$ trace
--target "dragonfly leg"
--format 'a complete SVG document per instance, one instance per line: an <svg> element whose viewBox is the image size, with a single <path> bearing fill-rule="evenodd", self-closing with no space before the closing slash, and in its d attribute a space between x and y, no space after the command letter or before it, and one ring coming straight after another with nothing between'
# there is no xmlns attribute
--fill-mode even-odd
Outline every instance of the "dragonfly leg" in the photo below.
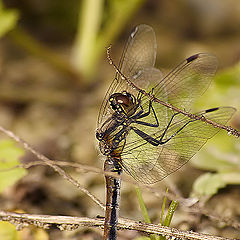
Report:
<svg viewBox="0 0 240 240"><path fill-rule="evenodd" d="M169 122L168 123L168 124L163 133L160 139L160 142L162 142L162 140L166 134L175 116L179 114L180 113L174 113L171 118ZM170 140L169 138L168 142Z"/></svg>
<svg viewBox="0 0 240 240"><path fill-rule="evenodd" d="M188 124L192 122L196 121L198 120L193 120L189 121L186 123L179 129L167 139L163 141L163 138L166 132L166 128L164 132L165 133L161 136L160 143L160 144L164 144L171 140L172 138L176 136L179 132L183 130L183 128L185 128Z"/></svg>
<svg viewBox="0 0 240 240"><path fill-rule="evenodd" d="M152 137L144 132L135 127L130 128L137 134L151 144L155 146L157 146L161 144L163 144L162 141L163 138L172 122L174 118L178 113L174 113L169 122L162 135L160 140L156 140L158 139ZM143 124L143 121L142 123L138 123L144 125L147 124L151 124L149 123L145 123ZM157 121L158 121L156 115L155 116ZM140 122L139 120L138 122Z"/></svg>
<svg viewBox="0 0 240 240"><path fill-rule="evenodd" d="M195 121L197 120L193 120L189 121L186 123L179 129L167 139L165 140L163 140L163 139L167 132L175 116L179 114L180 113L175 113L171 118L161 137L158 141L158 139L151 136L147 134L139 129L135 127L131 127L132 130L138 135L151 144L155 146L162 145L168 142L169 141L179 133L183 129L190 123Z"/></svg>
<svg viewBox="0 0 240 240"><path fill-rule="evenodd" d="M141 109L139 112L132 116L133 119L137 119L145 117L149 115L151 110L151 107L153 111L154 109L152 107L152 103L153 102L149 101L149 105L148 110L145 114L143 108L141 104L142 92L139 91L137 98L138 100L138 107L142 108ZM151 91L152 94L153 90L153 88Z"/></svg>
<svg viewBox="0 0 240 240"><path fill-rule="evenodd" d="M151 144L155 146L157 146L161 143L158 142L160 141L154 138L142 131L135 127L131 127L132 130L138 135Z"/></svg>
<svg viewBox="0 0 240 240"><path fill-rule="evenodd" d="M161 144L165 144L166 143L170 140L175 136L184 128L190 123L198 120L191 120L186 123L179 129L167 139L163 141L164 136L166 133L175 115L176 117L176 115L180 113L176 113L174 114L173 115L164 132L160 139L161 143ZM204 114L218 110L218 108L210 108L212 109L205 110L205 112L201 114L201 117L205 118Z"/></svg>
<svg viewBox="0 0 240 240"><path fill-rule="evenodd" d="M148 111L146 113L142 113L144 112L143 108L141 104L141 101L142 93L139 93L138 97L139 101L139 103L141 110L140 112L133 116L135 119L143 118L148 116L150 114L151 110L151 108L157 121L158 122L155 112L152 106L152 102L150 99L149 104ZM153 92L153 88L150 92L151 95ZM141 96L139 99L139 95Z"/></svg>
<svg viewBox="0 0 240 240"><path fill-rule="evenodd" d="M149 106L148 111L142 114L137 115L133 116L133 118L138 119L140 119L148 116L149 114L150 116L151 111L153 112L155 120L156 120L156 123L155 124L151 123L148 123L143 121L135 120L134 123L135 123L147 126L154 127L159 127L159 122L154 109L152 105L152 103L153 102L149 101Z"/></svg>

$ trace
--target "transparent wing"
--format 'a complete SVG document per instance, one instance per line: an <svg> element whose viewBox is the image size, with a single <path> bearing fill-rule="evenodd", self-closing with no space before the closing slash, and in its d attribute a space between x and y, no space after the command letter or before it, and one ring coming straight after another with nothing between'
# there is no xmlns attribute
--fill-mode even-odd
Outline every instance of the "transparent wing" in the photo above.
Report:
<svg viewBox="0 0 240 240"><path fill-rule="evenodd" d="M158 83L154 88L153 94L159 99L167 100L168 103L183 110L189 111L193 102L204 93L209 86L212 79L215 74L217 67L218 62L215 56L205 53L201 53L192 56L188 58L179 65Z"/></svg>
<svg viewBox="0 0 240 240"><path fill-rule="evenodd" d="M126 47L123 53L122 57L120 61L120 69L123 74L132 79L141 70L152 67L154 66L156 58L156 53L157 47L155 34L153 30L150 26L146 25L138 25L132 32L130 36Z"/></svg>
<svg viewBox="0 0 240 240"><path fill-rule="evenodd" d="M154 146L142 138L133 131L130 131L127 137L125 146L122 153L122 164L126 171L136 180L143 183L153 183L159 181L177 170L189 161L206 142L206 141L214 136L220 129L198 120L188 124L169 141L162 145ZM209 113L208 110L197 113L196 115L202 115L215 122L221 124L226 124L236 110L231 107L222 107ZM175 133L183 126L190 121L189 118L181 114L179 114L174 117L172 124L170 125L164 138L167 139ZM150 136L159 140L163 133L164 129L155 128L155 132L152 131ZM134 125L141 130L146 129L138 124Z"/></svg>
<svg viewBox="0 0 240 240"><path fill-rule="evenodd" d="M139 25L134 29L130 35L126 46L121 58L119 65L119 70L135 84L146 89L148 86L148 81L155 85L161 78L161 74L159 70L153 68L155 63L156 55L156 49L157 47L155 34L153 30L150 26L146 25ZM108 101L110 95L116 92L122 92L123 90L127 91L137 97L138 92L130 87L125 80L121 79L118 73L115 77L106 94L102 104L100 110L98 118L98 126L107 119L111 112ZM157 72L158 76L150 76L153 70L154 74Z"/></svg>
<svg viewBox="0 0 240 240"><path fill-rule="evenodd" d="M191 108L193 102L204 93L209 86L217 68L217 61L216 57L210 54L204 53L200 53L192 56L186 59L165 77L154 86L152 94L154 94L158 99L171 104L175 107L179 108L188 112ZM153 103L153 106L160 125L164 130L167 125L169 120L172 116L174 112L170 109L166 107L162 106L158 103ZM143 98L141 105L146 112L150 101L146 98ZM147 122L154 123L155 119L151 116L148 117ZM153 131L153 129L149 129L148 127L144 127L143 132Z"/></svg>

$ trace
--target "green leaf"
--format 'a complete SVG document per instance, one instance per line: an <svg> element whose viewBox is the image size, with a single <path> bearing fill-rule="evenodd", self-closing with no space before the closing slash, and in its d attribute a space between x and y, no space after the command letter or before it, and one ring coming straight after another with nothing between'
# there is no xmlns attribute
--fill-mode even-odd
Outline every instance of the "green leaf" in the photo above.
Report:
<svg viewBox="0 0 240 240"><path fill-rule="evenodd" d="M14 28L17 22L19 15L17 11L12 9L9 10L4 8L1 0L0 1L0 37L4 36L6 33Z"/></svg>
<svg viewBox="0 0 240 240"><path fill-rule="evenodd" d="M163 218L164 210L165 210L167 197L165 195L163 202L162 209L161 213L160 224L164 226L170 226L171 221L174 213L175 212L178 205L178 201L175 201L173 200L170 205L166 216L164 220ZM135 187L135 188L140 206L142 213L144 217L145 222L150 223L151 223L146 207L144 202L142 196L141 190L137 187ZM155 234L151 234L150 237L145 237L135 238L135 240L166 240L166 237L164 236L158 236ZM166 193L168 193L168 189L167 188Z"/></svg>
<svg viewBox="0 0 240 240"><path fill-rule="evenodd" d="M161 215L160 220L160 224L163 225L164 219L163 220L164 215L164 211L166 206L167 196L164 196L164 198L162 206ZM168 189L166 189L166 195L168 193Z"/></svg>
<svg viewBox="0 0 240 240"><path fill-rule="evenodd" d="M5 240L20 240L19 234L14 225L8 222L0 222L0 239Z"/></svg>
<svg viewBox="0 0 240 240"><path fill-rule="evenodd" d="M173 216L175 212L178 205L178 201L173 200L170 205L168 209L167 215L166 216L164 220L163 219L163 213L165 209L166 203L166 197L165 195L162 207L161 217L160 221L161 225L169 227ZM159 236L159 240L166 240L166 237L164 236ZM167 194L168 192L168 188L166 192Z"/></svg>
<svg viewBox="0 0 240 240"><path fill-rule="evenodd" d="M24 152L21 148L17 147L13 141L9 140L1 140L0 143L0 193L8 187L12 185L21 178L27 174L26 170L22 168L14 168L15 166L20 164L19 158L24 154Z"/></svg>
<svg viewBox="0 0 240 240"><path fill-rule="evenodd" d="M199 153L199 154L192 162L195 167L200 169L203 170L210 171L225 172L229 172L234 171L239 168L240 163L237 161L230 161L229 159L225 158L224 154L227 155L228 158L236 159L235 155L233 153L228 155L222 152L222 157L222 158L217 157L219 156L214 156L210 151L210 149L208 153L206 150ZM218 153L216 148L213 147L212 149L214 150L216 149L217 154L220 154L221 152L219 153Z"/></svg>
<svg viewBox="0 0 240 240"><path fill-rule="evenodd" d="M211 197L212 195L216 194L219 189L225 187L227 183L224 180L222 176L222 174L217 174L207 173L202 175L194 182L193 189L193 196L201 197L202 196L207 196Z"/></svg>
<svg viewBox="0 0 240 240"><path fill-rule="evenodd" d="M135 187L135 188L137 195L139 203L144 219L145 222L147 223L151 223L151 221L148 214L147 209L144 202L141 191L139 187ZM153 234L152 234L149 236L151 237L146 239L151 240L149 239L153 240L156 240L157 238L158 237Z"/></svg>
<svg viewBox="0 0 240 240"><path fill-rule="evenodd" d="M135 188L137 195L139 203L144 219L145 222L147 223L151 223L151 221L148 214L147 209L144 202L141 191L139 187L135 187Z"/></svg>
<svg viewBox="0 0 240 240"><path fill-rule="evenodd" d="M174 212L175 214L176 209L178 205L178 201L173 200L170 205L168 211L167 215L166 216L164 221L163 226L168 226L169 228Z"/></svg>
<svg viewBox="0 0 240 240"><path fill-rule="evenodd" d="M215 80L216 84L220 86L220 85L224 87L225 88L232 87L234 86L239 88L240 74L240 63L238 63L238 64L223 71L222 71L216 75Z"/></svg>
<svg viewBox="0 0 240 240"><path fill-rule="evenodd" d="M197 168L204 170L211 171L215 171L220 173L229 172L233 172L240 171L240 150L238 146L238 142L239 140L233 137L228 136L223 130L208 142L206 146L192 159L191 163Z"/></svg>

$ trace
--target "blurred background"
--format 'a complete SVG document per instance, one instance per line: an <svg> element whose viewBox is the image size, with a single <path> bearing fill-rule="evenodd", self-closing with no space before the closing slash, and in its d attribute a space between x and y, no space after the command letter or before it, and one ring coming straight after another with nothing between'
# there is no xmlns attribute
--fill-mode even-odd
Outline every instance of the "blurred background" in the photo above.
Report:
<svg viewBox="0 0 240 240"><path fill-rule="evenodd" d="M99 108L106 92L115 75L114 70L106 59L106 47L112 44L112 56L117 64L130 32L137 25L143 23L152 26L156 33L158 46L156 66L166 73L187 57L200 52L208 52L216 55L219 60L218 72L211 87L196 104L196 110L205 109L218 106L232 106L239 109L229 124L240 130L240 2L236 0L221 1L215 0L88 0L77 1L73 0L64 1L58 0L0 0L0 125L11 130L29 143L40 152L51 159L78 163L103 168L103 158L99 153L95 136L96 122ZM222 132L215 137L183 168L155 187L165 191L167 184L173 192L185 198L198 197L205 210L231 220L227 222L214 221L200 213L193 215L188 211L181 209L181 202L170 226L186 230L192 230L232 238L239 237L239 231L232 222L238 221L239 227L240 211L239 201L240 195L240 149L239 140ZM27 213L95 217L104 214L100 208L85 195L47 166L36 166L27 170L19 169L14 173L0 173L0 197L1 209L18 211ZM68 232L62 232L58 229L44 230L29 228L17 233L8 223L0 223L0 235L9 228L8 234L17 234L18 239L55 239L101 239L101 229L84 229ZM37 160L34 156L24 152L1 133L0 152L4 160L0 167L4 169L20 163L31 163ZM68 173L104 202L105 196L104 176L96 173L79 171L73 168L65 168ZM133 185L123 182L120 216L142 221L142 217ZM162 199L144 190L143 196L153 222L159 222ZM119 233L119 239L137 239L141 233L125 231ZM15 160L10 163L5 163L9 157Z"/></svg>

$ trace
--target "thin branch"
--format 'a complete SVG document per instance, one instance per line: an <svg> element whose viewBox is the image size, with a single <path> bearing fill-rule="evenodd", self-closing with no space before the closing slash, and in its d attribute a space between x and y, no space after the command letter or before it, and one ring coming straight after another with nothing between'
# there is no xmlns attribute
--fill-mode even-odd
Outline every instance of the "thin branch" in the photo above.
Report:
<svg viewBox="0 0 240 240"><path fill-rule="evenodd" d="M103 209L105 209L105 207L103 203L96 197L92 194L86 189L77 181L74 179L61 168L59 167L52 161L45 156L40 153L34 149L26 142L19 137L15 135L12 131L6 129L1 126L0 127L0 131L4 132L4 133L17 142L22 145L25 150L29 151L34 155L40 160L41 160L47 165L51 167L57 172L65 179L74 185L88 196L98 205Z"/></svg>
<svg viewBox="0 0 240 240"><path fill-rule="evenodd" d="M17 228L19 230L30 225L46 229L57 226L61 230L74 230L80 227L98 227L103 228L104 224L104 218L97 218L93 219L81 217L60 216L42 215L27 214L23 214L8 212L0 210L0 221L7 221L15 225ZM189 231L183 231L176 229L154 224L141 223L131 220L123 218L119 219L118 228L121 229L133 230L138 231L149 234L158 234L170 237L190 239L193 240L231 240L228 238L219 237L206 234Z"/></svg>

